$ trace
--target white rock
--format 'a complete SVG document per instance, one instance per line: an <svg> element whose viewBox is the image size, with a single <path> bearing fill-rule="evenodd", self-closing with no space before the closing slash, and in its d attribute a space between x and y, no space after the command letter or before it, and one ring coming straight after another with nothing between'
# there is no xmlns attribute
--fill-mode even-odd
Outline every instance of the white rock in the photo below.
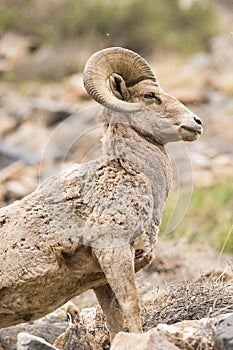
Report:
<svg viewBox="0 0 233 350"><path fill-rule="evenodd" d="M183 321L172 325L162 324L158 324L157 328L156 328L158 332L161 336L165 336L170 341L176 345L181 349L187 349L187 344L189 344L191 348L200 348L204 350L209 350L213 348L213 343L214 339L213 334L213 328L214 322L206 318L199 320L187 321Z"/></svg>
<svg viewBox="0 0 233 350"><path fill-rule="evenodd" d="M156 329L153 329L143 334L127 333L121 332L117 334L112 343L111 350L166 350L177 350L179 349L165 338L167 337L162 336L158 333Z"/></svg>
<svg viewBox="0 0 233 350"><path fill-rule="evenodd" d="M96 315L96 307L89 307L82 309L80 312L80 319L87 329L91 329L94 328Z"/></svg>
<svg viewBox="0 0 233 350"><path fill-rule="evenodd" d="M43 338L38 337L25 332L22 332L18 334L17 341L17 350L56 350L56 348L54 347L43 339Z"/></svg>

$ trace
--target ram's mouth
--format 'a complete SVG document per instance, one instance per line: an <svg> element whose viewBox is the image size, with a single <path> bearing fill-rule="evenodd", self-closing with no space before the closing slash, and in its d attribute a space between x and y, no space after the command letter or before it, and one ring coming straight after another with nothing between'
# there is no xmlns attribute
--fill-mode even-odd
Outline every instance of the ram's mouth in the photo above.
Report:
<svg viewBox="0 0 233 350"><path fill-rule="evenodd" d="M201 135L202 131L202 128L198 129L186 126L181 126L181 128L187 131L192 133L196 133L200 135Z"/></svg>
<svg viewBox="0 0 233 350"><path fill-rule="evenodd" d="M201 126L199 127L194 127L183 125L180 128L180 134L183 141L194 141L198 139L202 133L203 130Z"/></svg>

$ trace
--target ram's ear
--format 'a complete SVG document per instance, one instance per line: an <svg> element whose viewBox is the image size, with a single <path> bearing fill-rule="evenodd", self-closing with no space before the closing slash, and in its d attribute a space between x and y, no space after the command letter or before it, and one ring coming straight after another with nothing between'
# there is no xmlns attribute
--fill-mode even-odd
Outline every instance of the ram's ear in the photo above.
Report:
<svg viewBox="0 0 233 350"><path fill-rule="evenodd" d="M109 77L109 85L112 92L117 98L127 101L129 99L130 95L125 82L121 75L114 73Z"/></svg>

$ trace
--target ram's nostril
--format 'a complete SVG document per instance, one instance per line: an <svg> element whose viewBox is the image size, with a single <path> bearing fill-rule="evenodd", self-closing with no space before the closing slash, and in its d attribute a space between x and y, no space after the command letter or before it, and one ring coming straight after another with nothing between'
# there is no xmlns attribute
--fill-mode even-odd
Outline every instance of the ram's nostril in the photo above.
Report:
<svg viewBox="0 0 233 350"><path fill-rule="evenodd" d="M195 122L200 125L202 126L202 122L200 118L196 117L194 117Z"/></svg>

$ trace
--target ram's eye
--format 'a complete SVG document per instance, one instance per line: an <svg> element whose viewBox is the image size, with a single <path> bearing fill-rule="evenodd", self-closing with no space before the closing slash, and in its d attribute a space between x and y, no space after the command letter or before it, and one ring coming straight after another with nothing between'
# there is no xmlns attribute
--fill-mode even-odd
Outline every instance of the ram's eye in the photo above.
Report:
<svg viewBox="0 0 233 350"><path fill-rule="evenodd" d="M160 105L162 102L160 98L156 96L153 92L149 92L145 94L144 97L144 98L149 99L154 99L156 103L156 104Z"/></svg>
<svg viewBox="0 0 233 350"><path fill-rule="evenodd" d="M154 99L155 98L155 94L153 92L149 92L145 94L144 97L144 98L149 99Z"/></svg>

